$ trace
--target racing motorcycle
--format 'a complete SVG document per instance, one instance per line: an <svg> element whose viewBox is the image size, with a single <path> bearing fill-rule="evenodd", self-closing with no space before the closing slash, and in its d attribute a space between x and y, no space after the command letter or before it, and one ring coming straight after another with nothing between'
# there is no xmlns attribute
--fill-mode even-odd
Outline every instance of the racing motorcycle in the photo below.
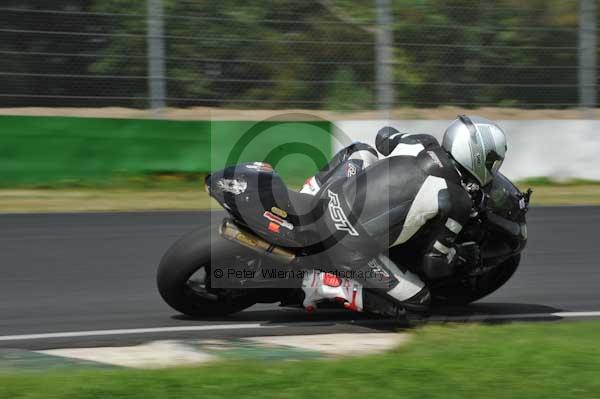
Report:
<svg viewBox="0 0 600 399"><path fill-rule="evenodd" d="M333 198L309 195L290 190L268 163L254 162L228 167L206 177L206 190L224 209L226 213L211 213L214 223L207 227L190 232L173 244L161 259L157 274L158 289L165 302L179 312L194 317L212 317L235 313L258 303L279 303L283 306L302 306L303 294L300 286L274 285L270 278L260 279L261 271L275 267L279 270L295 271L303 268L303 260L324 251L324 244L313 229L314 221ZM527 242L526 215L532 190L523 193L502 174L497 173L492 183L476 198L472 217L457 239L458 243L477 242L481 249L482 263L476 266L464 265L452 276L443 280L427 281L419 269L418 257L410 247L402 245L391 248L387 255L397 264L420 276L429 287L433 306L467 304L485 297L498 289L508 281L518 268L521 254ZM222 284L223 270L235 277Z"/></svg>

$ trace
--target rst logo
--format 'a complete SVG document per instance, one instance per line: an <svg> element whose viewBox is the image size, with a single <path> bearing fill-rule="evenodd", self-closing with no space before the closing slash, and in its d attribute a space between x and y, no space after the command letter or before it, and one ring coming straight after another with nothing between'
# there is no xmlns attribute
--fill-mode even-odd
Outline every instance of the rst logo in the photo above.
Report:
<svg viewBox="0 0 600 399"><path fill-rule="evenodd" d="M329 211L332 219L335 223L336 230L344 231L353 236L358 236L359 234L353 226L349 222L340 205L338 195L330 190L328 190L328 195L330 199L328 206Z"/></svg>

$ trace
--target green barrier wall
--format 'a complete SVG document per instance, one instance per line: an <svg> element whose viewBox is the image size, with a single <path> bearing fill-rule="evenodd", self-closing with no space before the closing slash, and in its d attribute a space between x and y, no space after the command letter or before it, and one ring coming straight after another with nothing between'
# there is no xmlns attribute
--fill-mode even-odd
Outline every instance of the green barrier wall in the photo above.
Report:
<svg viewBox="0 0 600 399"><path fill-rule="evenodd" d="M0 116L0 185L48 184L72 181L91 182L108 179L117 176L134 176L161 173L200 173L218 169L229 163L266 160L272 162L285 179L295 181L311 174L331 156L331 125L327 122L293 122L199 121L171 121L91 118L39 117Z"/></svg>

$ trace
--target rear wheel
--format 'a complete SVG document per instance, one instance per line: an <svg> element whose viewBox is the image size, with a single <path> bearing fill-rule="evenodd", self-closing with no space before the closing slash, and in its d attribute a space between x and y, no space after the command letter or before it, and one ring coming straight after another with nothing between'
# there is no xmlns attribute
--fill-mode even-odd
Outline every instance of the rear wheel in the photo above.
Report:
<svg viewBox="0 0 600 399"><path fill-rule="evenodd" d="M176 310L184 314L195 317L206 317L226 315L240 311L254 304L252 297L249 293L238 289L231 290L215 289L211 287L211 265L231 265L239 256L248 255L248 250L224 239L218 234L215 227L192 231L184 236L172 245L162 258L157 273L157 284L159 292L166 303Z"/></svg>
<svg viewBox="0 0 600 399"><path fill-rule="evenodd" d="M485 297L496 291L508 281L516 271L520 262L520 254L511 257L484 275L475 278L475 280L468 283L461 282L454 285L446 286L432 290L433 305L464 305L476 301Z"/></svg>

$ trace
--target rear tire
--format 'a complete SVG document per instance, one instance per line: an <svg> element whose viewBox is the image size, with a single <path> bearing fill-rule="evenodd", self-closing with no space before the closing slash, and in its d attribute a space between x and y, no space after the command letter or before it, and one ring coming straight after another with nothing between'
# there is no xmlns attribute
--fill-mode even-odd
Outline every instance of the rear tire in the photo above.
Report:
<svg viewBox="0 0 600 399"><path fill-rule="evenodd" d="M241 311L255 303L249 294L236 296L234 300L228 297L220 297L216 300L207 298L195 293L188 284L189 278L202 268L206 268L206 272L210 275L211 260L223 264L241 254L247 254L248 250L236 244L223 239L214 227L192 231L181 238L172 245L162 258L157 273L157 285L160 294L167 304L176 310L186 315L194 317L207 317L222 316Z"/></svg>
<svg viewBox="0 0 600 399"><path fill-rule="evenodd" d="M494 292L504 285L513 275L516 271L520 262L520 253L511 257L485 275L478 278L475 287L469 287L463 284L459 284L443 287L433 291L432 296L434 306L451 305L465 305L483 298Z"/></svg>

